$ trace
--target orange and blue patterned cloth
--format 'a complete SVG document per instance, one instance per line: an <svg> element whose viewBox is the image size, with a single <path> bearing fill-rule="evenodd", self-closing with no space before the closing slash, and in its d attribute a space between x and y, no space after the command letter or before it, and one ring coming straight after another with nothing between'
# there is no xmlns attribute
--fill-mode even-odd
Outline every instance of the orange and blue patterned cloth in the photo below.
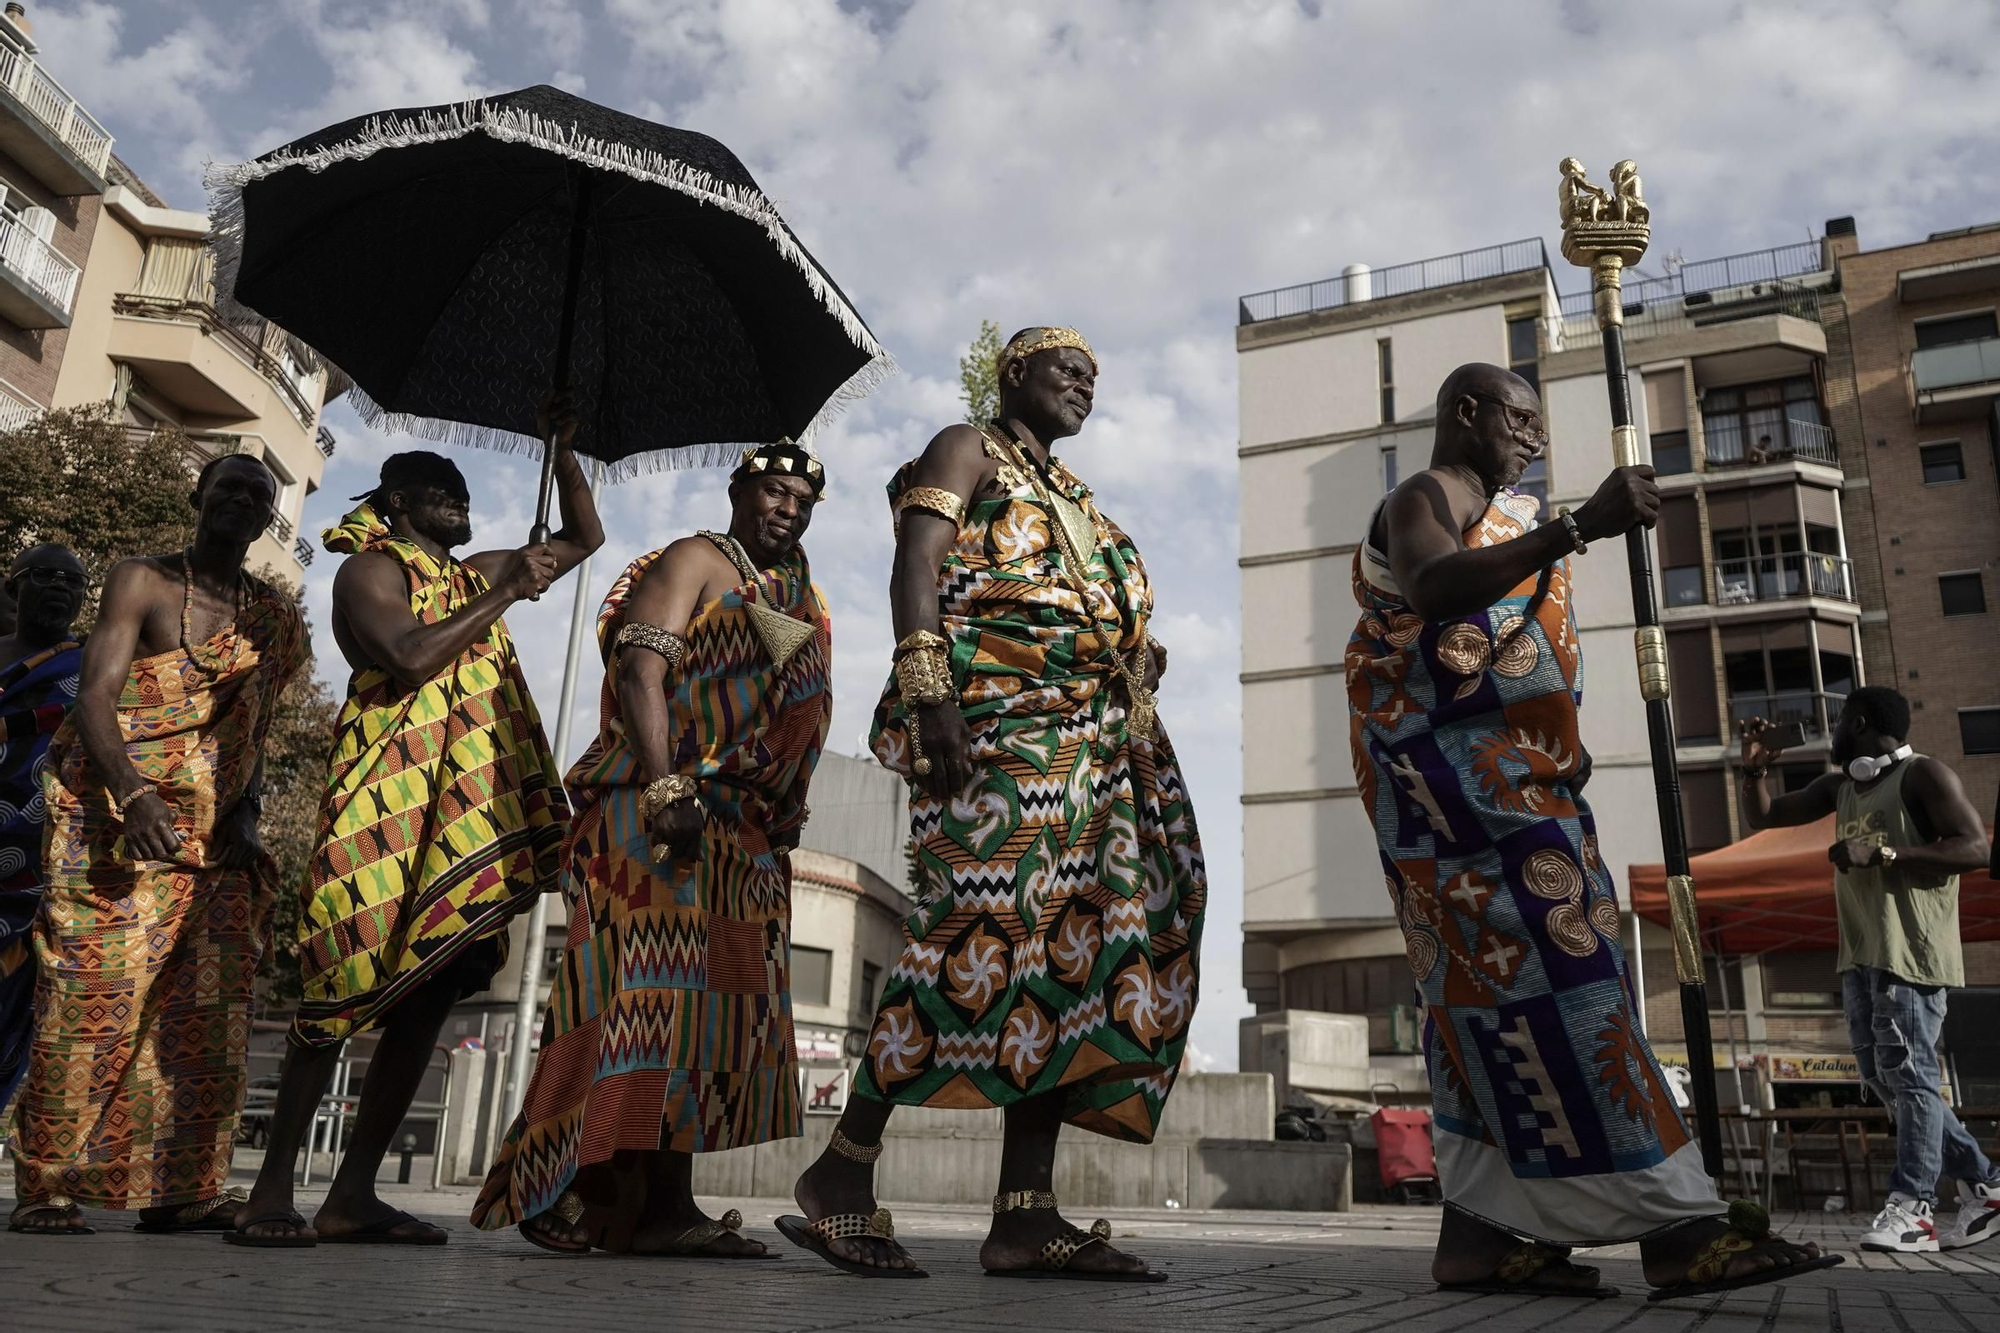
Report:
<svg viewBox="0 0 2000 1333"><path fill-rule="evenodd" d="M697 609L685 629L686 655L667 680L668 731L675 745L671 771L693 778L707 817L700 852L687 861L653 859L650 829L638 812L645 776L624 728L612 646L639 578L665 554L663 547L630 564L613 585L598 615L599 642L609 659L602 692L600 734L566 777L576 808L563 883L571 908L565 957L556 971L535 1068L522 1108L473 1208L472 1221L489 1229L517 1224L550 1208L583 1168L607 1161L619 1150L711 1152L800 1135L802 1122L790 989L790 863L773 845L787 843L807 816L806 797L831 718L829 617L802 549L757 575L757 600L815 629L805 644L777 669L753 624L744 583Z"/></svg>
<svg viewBox="0 0 2000 1333"><path fill-rule="evenodd" d="M31 1015L35 972L31 931L43 897L43 829L46 806L42 791L42 764L50 741L75 703L82 657L81 644L71 639L0 667L0 1112L7 1107L25 1068L32 1027Z"/></svg>
<svg viewBox="0 0 2000 1333"><path fill-rule="evenodd" d="M303 1046L329 1046L377 1025L400 1000L435 979L451 976L462 998L483 989L505 959L508 921L558 882L568 810L559 775L504 618L437 675L412 691L375 666L354 673L339 720L316 846L299 921L302 994L289 1039ZM481 572L455 559L439 562L421 547L395 536L371 506L364 503L323 535L327 550L341 554L380 553L398 562L407 583L410 610L422 624L438 624L490 588Z"/></svg>
<svg viewBox="0 0 2000 1333"><path fill-rule="evenodd" d="M1355 555L1354 591L1362 610L1345 655L1355 773L1425 1013L1424 1044L1433 1097L1436 1153L1446 1202L1507 1232L1551 1243L1593 1245L1630 1240L1722 1211L1635 1014L1615 892L1589 806L1571 784L1583 756L1578 727L1583 667L1567 559L1514 588L1487 611L1439 623L1420 619L1398 593L1385 553L1366 543ZM1534 527L1538 501L1503 489L1462 537L1469 548L1515 540Z"/></svg>
<svg viewBox="0 0 2000 1333"><path fill-rule="evenodd" d="M938 573L938 610L979 773L968 789L943 804L912 782L910 816L922 891L883 994L855 1084L855 1094L899 1104L975 1110L1059 1092L1068 1123L1123 1140L1151 1141L1178 1071L1197 997L1199 950L1207 884L1199 833L1174 750L1163 728L1151 742L1129 733L1124 689L1106 649L1130 654L1144 645L1154 597L1135 543L1099 511L1082 481L1052 458L1048 475L1095 529L1081 596L1062 575L1057 521L1030 482L989 438L1003 494L975 498ZM892 675L877 709L872 748L882 764L909 778L910 761L903 707ZM908 464L890 483L891 504L909 482Z"/></svg>
<svg viewBox="0 0 2000 1333"><path fill-rule="evenodd" d="M310 657L303 616L289 594L251 579L251 592L233 624L194 649L180 648L134 661L116 706L127 757L169 806L182 841L173 861L135 863L126 851L120 819L82 744L73 714L50 742L45 773L47 890L36 930L35 1032L12 1145L17 1193L24 1200L63 1194L86 1206L116 1209L191 1203L214 1198L226 1183L243 1099L254 980L268 934L277 870L268 856L251 870L225 870L211 853L216 824L250 789L281 690Z"/></svg>

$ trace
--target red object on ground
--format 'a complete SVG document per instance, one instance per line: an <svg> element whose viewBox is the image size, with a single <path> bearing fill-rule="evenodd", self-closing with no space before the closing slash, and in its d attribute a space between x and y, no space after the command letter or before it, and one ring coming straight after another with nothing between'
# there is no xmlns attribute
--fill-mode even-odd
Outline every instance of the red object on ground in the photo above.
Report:
<svg viewBox="0 0 2000 1333"><path fill-rule="evenodd" d="M1728 955L1791 950L1835 950L1839 944L1833 892L1834 869L1826 855L1835 839L1833 815L1811 825L1759 831L1737 843L1692 858L1691 862L1703 948ZM1961 875L1959 905L1961 937L1964 942L2000 940L2000 885L1984 870ZM1671 925L1662 864L1633 864L1629 876L1633 908L1641 918L1666 927Z"/></svg>
<svg viewBox="0 0 2000 1333"><path fill-rule="evenodd" d="M1429 1131L1432 1116L1428 1110L1382 1107L1369 1116L1375 1134L1380 1178L1385 1191L1406 1183L1435 1181L1437 1176L1433 1146Z"/></svg>

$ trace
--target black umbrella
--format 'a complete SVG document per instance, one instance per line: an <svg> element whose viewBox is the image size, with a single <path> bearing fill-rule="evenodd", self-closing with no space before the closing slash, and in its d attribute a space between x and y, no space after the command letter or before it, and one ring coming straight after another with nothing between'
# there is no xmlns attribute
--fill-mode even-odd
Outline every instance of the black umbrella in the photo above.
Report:
<svg viewBox="0 0 2000 1333"><path fill-rule="evenodd" d="M822 418L875 385L893 364L852 307L728 148L710 137L645 121L544 86L458 104L390 111L333 125L245 164L212 170L218 289L299 336L355 381L354 404L365 420L433 439L505 449L533 448L536 410L553 388L569 388L579 419L574 448L620 471L723 461L743 444L807 437ZM545 458L537 535L545 531L553 459Z"/></svg>

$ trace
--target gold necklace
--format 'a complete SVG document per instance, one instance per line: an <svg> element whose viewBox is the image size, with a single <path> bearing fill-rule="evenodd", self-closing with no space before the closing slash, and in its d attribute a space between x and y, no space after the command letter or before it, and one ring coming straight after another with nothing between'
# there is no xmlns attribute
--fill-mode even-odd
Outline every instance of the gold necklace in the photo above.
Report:
<svg viewBox="0 0 2000 1333"><path fill-rule="evenodd" d="M1012 456L1041 503L1056 518L1053 527L1063 552L1062 573L1078 596L1084 613L1089 616L1092 599L1083 550L1095 551L1101 543L1096 527L1075 502L1055 491L1018 442L1003 433L1000 443ZM1156 737L1156 694L1145 686L1143 675L1108 642L1104 651L1126 683L1129 703L1127 729L1138 738L1150 741ZM1093 537L1087 548L1072 526L1064 507L1075 514L1075 522Z"/></svg>
<svg viewBox="0 0 2000 1333"><path fill-rule="evenodd" d="M814 630L812 623L794 618L763 602L761 578L740 541L731 534L703 530L698 534L713 543L731 560L748 587L745 603L753 628L770 655L775 667L781 669L798 650L813 636Z"/></svg>

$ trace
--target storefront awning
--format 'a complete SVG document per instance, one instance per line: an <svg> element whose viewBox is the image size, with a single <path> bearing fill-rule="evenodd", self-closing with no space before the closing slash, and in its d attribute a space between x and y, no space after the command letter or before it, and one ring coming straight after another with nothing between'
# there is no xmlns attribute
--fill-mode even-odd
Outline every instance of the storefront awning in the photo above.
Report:
<svg viewBox="0 0 2000 1333"><path fill-rule="evenodd" d="M1834 818L1830 816L1811 825L1761 831L1735 844L1693 858L1691 863L1704 950L1713 953L1733 954L1796 950L1831 950L1839 947L1833 895L1833 869L1826 854L1834 839ZM2000 886L1983 870L1961 876L1959 907L1961 936L1964 942L2000 940ZM1632 865L1630 879L1633 909L1641 918L1663 926L1671 924L1662 864Z"/></svg>

